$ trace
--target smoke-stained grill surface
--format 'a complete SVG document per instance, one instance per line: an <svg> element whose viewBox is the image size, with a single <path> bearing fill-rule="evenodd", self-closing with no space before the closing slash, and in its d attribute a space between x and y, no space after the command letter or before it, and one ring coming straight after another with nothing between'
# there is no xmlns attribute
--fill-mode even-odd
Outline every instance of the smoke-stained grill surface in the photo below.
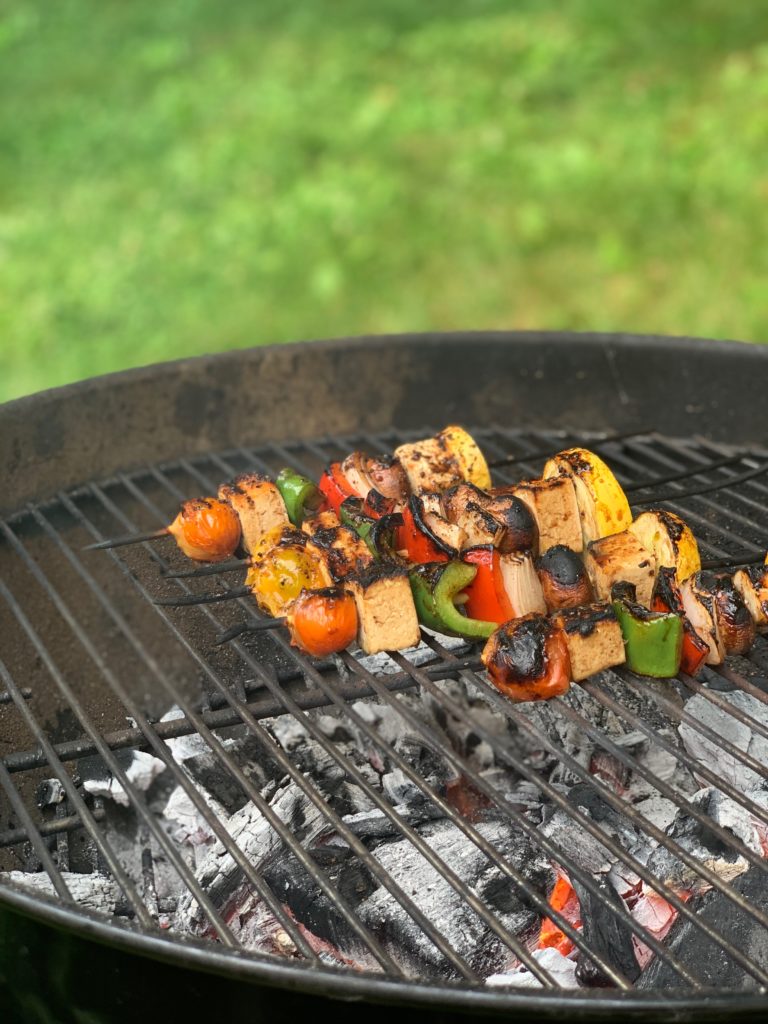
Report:
<svg viewBox="0 0 768 1024"><path fill-rule="evenodd" d="M678 485L722 483L719 490L665 504L692 525L705 559L756 558L768 547L768 473L729 487L728 481L759 465L766 454L724 398L722 374L682 409L669 411L633 369L644 347L648 366L675 360L687 345L653 340L455 336L414 345L389 340L249 353L116 378L111 399L116 418L101 428L115 439L115 461L94 438L54 437L74 415L68 395L42 397L51 417L22 402L0 410L0 448L9 485L0 543L0 904L138 952L261 982L329 994L503 1012L522 1007L539 1016L574 1007L613 1014L616 1005L659 1014L759 1011L768 979L768 878L768 641L759 636L751 652L699 677L657 682L617 669L574 686L566 699L521 707L506 701L480 674L479 650L427 636L417 655L313 661L295 652L281 633L244 635L226 647L214 647L217 635L255 612L249 600L177 610L155 606L146 599L240 586L236 576L165 580L184 560L170 545L85 553L82 547L110 535L162 526L178 503L242 472L274 473L285 464L316 478L326 463L358 448L380 455L456 420L470 427L490 459L514 453L519 461L493 472L497 486L540 475L543 460L525 454L593 444L626 486L701 466L702 475ZM324 430L311 406L302 425L263 421L278 393L242 427L260 395L242 396L232 367L244 360L243 377L283 388L277 367L291 368L301 393L314 373L319 394L331 393L318 367L334 375L350 411L330 402ZM149 460L136 397L155 388L164 379L175 414L156 437L157 460ZM766 358L715 345L688 374L703 381L702 363L731 356L747 393ZM382 378L380 411L371 410L374 373L387 359L395 372L416 373L432 422L419 420L415 386ZM557 876L573 885L582 921L548 906ZM547 918L578 953L578 964L538 940ZM84 395L83 424L109 403L109 379L93 385L103 398ZM524 395L544 379L551 401L537 412ZM601 435L650 425L657 430L599 446ZM713 442L701 437L718 402L724 406ZM495 387L514 397L501 424ZM430 364L444 392L440 406L426 377ZM137 431L132 455L119 415ZM515 971L511 989L497 975Z"/></svg>

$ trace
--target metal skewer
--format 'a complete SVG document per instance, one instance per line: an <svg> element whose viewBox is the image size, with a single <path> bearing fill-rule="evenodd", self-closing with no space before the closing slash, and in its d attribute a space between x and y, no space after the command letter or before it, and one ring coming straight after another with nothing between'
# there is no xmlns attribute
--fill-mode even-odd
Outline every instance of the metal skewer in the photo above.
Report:
<svg viewBox="0 0 768 1024"><path fill-rule="evenodd" d="M219 634L216 639L215 645L220 646L232 640L245 633L252 632L259 632L281 627L287 621L285 617L278 617L257 621L246 622L237 624Z"/></svg>
<svg viewBox="0 0 768 1024"><path fill-rule="evenodd" d="M124 535L116 538L112 538L85 546L83 550L87 551L92 550L102 550L107 549L160 539L171 534L167 526L158 530L150 531L144 533Z"/></svg>
<svg viewBox="0 0 768 1024"><path fill-rule="evenodd" d="M247 587L242 587L220 593L196 595L192 594L176 597L156 599L153 603L160 606L171 607L177 607L220 602L237 599L251 595L252 591Z"/></svg>

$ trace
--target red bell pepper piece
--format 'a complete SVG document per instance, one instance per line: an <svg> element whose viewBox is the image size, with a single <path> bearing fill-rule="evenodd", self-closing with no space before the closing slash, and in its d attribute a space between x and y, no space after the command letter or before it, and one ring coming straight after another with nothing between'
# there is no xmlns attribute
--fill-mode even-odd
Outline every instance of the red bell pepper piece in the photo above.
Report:
<svg viewBox="0 0 768 1024"><path fill-rule="evenodd" d="M422 564L432 562L442 562L450 560L448 554L437 546L431 538L420 529L417 525L410 507L405 507L402 513L403 525L398 528L397 539L398 550L406 550L409 562L416 564Z"/></svg>
<svg viewBox="0 0 768 1024"><path fill-rule="evenodd" d="M323 493L328 508L332 509L336 514L340 516L340 506L345 499L356 495L346 478L341 470L340 463L335 462L330 464L319 480L318 484L319 490Z"/></svg>
<svg viewBox="0 0 768 1024"><path fill-rule="evenodd" d="M478 567L476 577L465 590L468 598L465 606L467 615L472 618L501 624L514 618L514 612L505 590L500 565L499 551L490 545L470 549L462 554L462 560Z"/></svg>

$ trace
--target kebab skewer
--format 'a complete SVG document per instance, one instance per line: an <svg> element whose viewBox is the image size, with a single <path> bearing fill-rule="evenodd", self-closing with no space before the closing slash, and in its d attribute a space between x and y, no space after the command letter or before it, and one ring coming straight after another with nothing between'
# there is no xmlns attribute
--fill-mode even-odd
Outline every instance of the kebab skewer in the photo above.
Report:
<svg viewBox="0 0 768 1024"><path fill-rule="evenodd" d="M412 497L408 507L416 527L432 542L439 557L444 560L461 550L465 559L470 562L477 560L478 566L485 568L488 559L499 559L512 553L496 550L500 532L507 538L515 526L520 526L520 509L526 506L517 496L497 492L491 495L484 493L471 479L485 480L478 476L477 464L464 454L464 462L451 455L447 462L460 465L459 475L469 476L471 482L453 483L447 501L443 502L436 493ZM626 564L642 545L628 531L603 538L600 534L615 527L629 516L628 506L621 490L604 463L591 453L573 450L557 457L545 471L541 491L563 492L562 477L572 477L576 498L582 529L582 538L589 545L588 555L594 563L591 575L598 580L598 590L610 586L610 566L616 562L620 563L619 570L623 576L627 576ZM245 546L253 555L264 543L264 538L284 526L288 516L288 503L274 484L252 475L220 489L220 496L237 509ZM517 580L518 603L500 601L501 618L523 619L546 611L542 586L533 598L533 608L526 608L525 599L531 600L531 585L526 586L519 581L537 579L532 572L532 557L530 551L513 554L507 565L499 566L502 578L510 573L512 566L517 570L512 579ZM433 485L448 482L445 451L448 446L444 438L439 436L425 453L418 443L405 452L398 450L411 471L411 477L421 487L426 481ZM315 610L309 620L319 619L318 608L327 604L349 608L349 603L340 591L321 593L322 588L307 587L306 583L316 583L310 574L299 574L296 578L297 593L294 602L306 592L311 596L298 604L298 611L303 613L304 605ZM363 600L372 584L378 584L381 592L394 587L403 574L395 568L389 566L386 572L369 573L370 579L361 581L351 580L351 588L359 594L360 607L365 607ZM389 465L376 467L379 473L390 472L383 486L391 492L382 496L386 503L402 500L402 479ZM272 574L281 572L285 554L293 549L294 557L300 556L289 536L275 547L281 549L277 567L271 564L274 560L274 550L267 554L267 564L272 570ZM347 627L335 639L327 641L325 647L318 643L302 644L313 653L338 648L339 636L349 637L351 616L346 612ZM270 586L264 586L265 570L258 564L254 569L258 580L251 581L269 610L274 610L264 598L264 590L269 596ZM375 639L370 631L364 642L364 648L393 649L392 640ZM301 629L296 630L293 623L305 621L302 614L288 620L295 641L301 646ZM358 482L357 486L370 511L378 511L383 505L373 506L367 501L373 485L367 490ZM357 465L347 466L347 473L354 478L362 479L363 468L358 460ZM468 540L489 542L466 551L463 544ZM655 574L648 558L640 567L648 570L645 576L651 577ZM608 541L597 554L593 549L594 543ZM605 562L609 567L609 571L600 575L597 571ZM556 480L560 487L545 484L546 479ZM259 491L267 502L254 500ZM481 620L481 626L485 631L490 623ZM533 536L528 537L528 547L532 546ZM303 501L299 501L302 516L304 512ZM442 511L449 513L447 519L441 516ZM646 605L650 600L649 595L644 594ZM544 607L535 607L538 600ZM463 526L451 519L463 521ZM228 557L229 551L218 557ZM332 471L326 475L332 480ZM499 621L498 611L494 618Z"/></svg>

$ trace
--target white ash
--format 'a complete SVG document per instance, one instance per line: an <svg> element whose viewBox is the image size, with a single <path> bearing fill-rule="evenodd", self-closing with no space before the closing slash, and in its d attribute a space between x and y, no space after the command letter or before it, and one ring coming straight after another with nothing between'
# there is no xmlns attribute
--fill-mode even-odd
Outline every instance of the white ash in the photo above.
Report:
<svg viewBox="0 0 768 1024"><path fill-rule="evenodd" d="M126 910L126 900L118 883L110 876L97 873L85 874L69 872L62 872L62 877L74 900L83 907L109 916ZM20 871L0 872L0 882L8 882L29 890L59 898L48 875L44 873L29 873Z"/></svg>
<svg viewBox="0 0 768 1024"><path fill-rule="evenodd" d="M675 842L694 858L724 881L731 881L748 870L749 862L739 851L722 840L703 824L697 821L683 807L666 831ZM716 789L703 789L693 797L692 803L712 821L727 830L743 842L752 852L762 855L760 835L755 819L746 809ZM704 893L712 884L704 878L692 867L686 864L669 848L660 844L649 859L648 866L657 878L678 891Z"/></svg>
<svg viewBox="0 0 768 1024"><path fill-rule="evenodd" d="M210 749L201 735L193 732L188 735L168 739L166 743L176 761L181 764L188 759L205 753ZM184 713L180 707L174 705L159 721L166 722L177 720L185 717Z"/></svg>
<svg viewBox="0 0 768 1024"><path fill-rule="evenodd" d="M764 771L759 774L716 743L700 733L690 724L682 722L679 727L679 732L687 751L702 764L743 792L750 789L765 788L768 780L768 740L702 695L697 693L685 705L685 711L695 719L713 730L716 736L728 741L738 749L747 753L763 766ZM717 697L749 716L768 729L768 706L745 692L737 690L718 693ZM708 784L703 778L701 784Z"/></svg>
<svg viewBox="0 0 768 1024"><path fill-rule="evenodd" d="M449 943L472 967L484 976L495 972L509 960L509 950L459 895L448 880L435 870L409 841L403 840L376 846L373 855ZM433 852L445 863L452 866L457 875L511 934L528 935L538 925L539 917L518 894L518 890L457 827L448 821L438 821L427 825L419 830ZM443 956L388 891L381 886L356 907L356 916L377 934L391 953L407 967L438 976L445 976L446 965ZM509 821L481 821L475 827L498 851L501 856L523 873L540 893L547 895L554 881L551 867Z"/></svg>
<svg viewBox="0 0 768 1024"><path fill-rule="evenodd" d="M138 790L145 792L151 787L156 778L166 770L165 762L143 751L133 751L131 760L124 769L125 774L129 783ZM107 773L103 778L85 778L83 785L85 790L91 794L109 798L124 807L128 807L130 803L129 798L120 782L111 773Z"/></svg>
<svg viewBox="0 0 768 1024"><path fill-rule="evenodd" d="M263 814L253 803L249 802L225 822L225 827L246 858L257 872L269 856L282 848L282 840ZM225 904L243 880L243 871L221 842L217 839L203 859L197 871L197 879L218 906ZM279 790L270 802L271 809L301 841L320 833L326 824L326 818L295 786L289 784ZM184 893L180 899L176 925L199 932L204 917L192 893Z"/></svg>
<svg viewBox="0 0 768 1024"><path fill-rule="evenodd" d="M183 787L177 786L171 793L163 810L163 815L168 825L168 832L176 842L184 846L191 846L195 851L195 860L202 856L201 848L211 844L215 840L215 835L208 821L195 805L192 799ZM219 820L224 820L227 816L225 809L201 787L196 787L207 806Z"/></svg>
<svg viewBox="0 0 768 1024"><path fill-rule="evenodd" d="M576 978L577 962L564 956L557 950L553 948L544 948L534 950L531 955L542 968L548 972L561 988L579 988ZM493 988L502 988L509 987L529 989L544 988L542 983L525 965L521 965L508 972L490 975L485 982L486 986Z"/></svg>
<svg viewBox="0 0 768 1024"><path fill-rule="evenodd" d="M358 661L366 670L376 675L387 674L395 674L402 671L401 667L387 654L383 652L376 654L359 657ZM401 652L404 658L416 667L420 666L435 660L436 652L422 640L418 646ZM425 629L425 631L436 638L445 650L455 653L467 649L467 642L461 639L447 636Z"/></svg>

